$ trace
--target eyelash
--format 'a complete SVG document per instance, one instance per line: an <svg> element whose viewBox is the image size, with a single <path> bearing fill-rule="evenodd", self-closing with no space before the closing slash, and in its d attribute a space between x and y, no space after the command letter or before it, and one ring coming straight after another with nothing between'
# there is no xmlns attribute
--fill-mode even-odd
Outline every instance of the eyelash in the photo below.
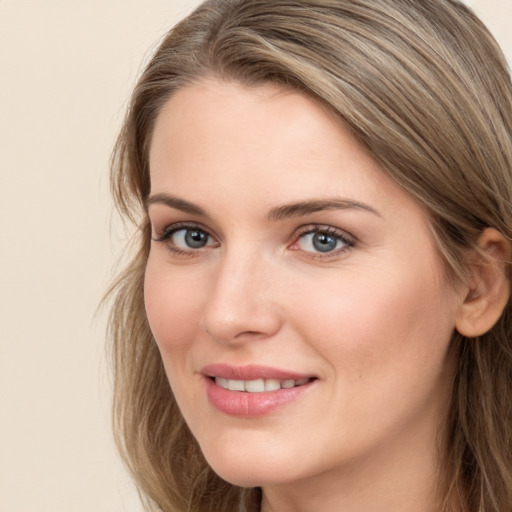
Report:
<svg viewBox="0 0 512 512"><path fill-rule="evenodd" d="M343 247L326 252L302 251L305 257L318 261L332 259L351 249L356 243L356 239L345 232L331 226L311 224L312 225L302 226L294 236L294 242L287 247L291 250L300 252L301 248L295 248L301 239L311 234L324 234L343 244ZM175 256L192 257L199 256L202 248L207 248L208 246L195 249L185 250L171 244L170 242L173 235L182 230L195 230L205 234L211 239L215 240L208 230L200 225L195 223L175 223L168 227L160 234L156 235L153 239L156 242L167 243L169 249ZM213 247L217 247L220 245L217 241Z"/></svg>
<svg viewBox="0 0 512 512"><path fill-rule="evenodd" d="M214 238L208 231L208 230L197 224L193 223L176 223L164 229L164 231L153 238L155 242L167 243L169 249L173 254L178 256L193 257L199 255L200 249L196 249L184 250L170 243L172 235L182 230L195 230L204 233L213 240Z"/></svg>
<svg viewBox="0 0 512 512"><path fill-rule="evenodd" d="M311 234L325 234L343 244L343 247L339 248L323 253L319 251L318 252L308 251L302 251L305 257L319 261L332 259L339 256L354 247L356 243L356 239L352 236L341 230L332 226L322 225L313 225L315 224L301 227L295 237L295 241L289 246L290 250L300 251L300 248L293 248L298 244L300 240Z"/></svg>

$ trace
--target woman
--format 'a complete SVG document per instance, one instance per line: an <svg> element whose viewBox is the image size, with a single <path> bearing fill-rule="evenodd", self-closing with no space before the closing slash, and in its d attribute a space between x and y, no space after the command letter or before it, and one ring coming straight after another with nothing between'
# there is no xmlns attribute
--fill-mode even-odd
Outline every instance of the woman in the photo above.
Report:
<svg viewBox="0 0 512 512"><path fill-rule="evenodd" d="M466 7L454 0L209 0L169 32L139 80L116 149L112 175L114 196L122 212L138 225L136 254L112 291L115 297L110 326L115 368L115 425L119 447L149 505L164 511L467 511L503 511L512 509L512 355L509 296L512 214L512 88L504 57L488 31Z"/></svg>

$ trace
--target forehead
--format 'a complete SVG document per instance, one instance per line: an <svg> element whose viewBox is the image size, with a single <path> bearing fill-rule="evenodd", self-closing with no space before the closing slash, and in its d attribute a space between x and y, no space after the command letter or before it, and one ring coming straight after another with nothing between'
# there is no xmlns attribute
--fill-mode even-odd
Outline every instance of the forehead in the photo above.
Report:
<svg viewBox="0 0 512 512"><path fill-rule="evenodd" d="M319 102L301 93L272 85L245 87L238 84L211 80L181 88L164 106L156 122L150 153L151 194L168 193L184 195L185 199L199 203L230 200L233 209L236 205L246 208L257 203L266 208L283 203L319 197L341 196L378 205L386 201L391 208L399 202L414 203L382 170L378 164L345 128L339 118Z"/></svg>
<svg viewBox="0 0 512 512"><path fill-rule="evenodd" d="M306 157L311 158L320 155L326 148L321 148L318 144L327 131L331 132L340 130L340 120L319 102L297 91L270 84L248 87L232 82L225 82L211 79L180 88L163 107L157 119L151 147L151 156L154 162L155 152L174 146L201 147L202 152L206 150L208 144L232 150L235 144L243 145L246 151L264 145L269 149L273 144L276 150L269 157L276 154L277 149L295 145L295 150L301 152L307 138L308 145ZM191 134L196 135L192 140L187 137ZM305 125L309 125L309 131L304 130ZM312 137L316 131L317 137Z"/></svg>

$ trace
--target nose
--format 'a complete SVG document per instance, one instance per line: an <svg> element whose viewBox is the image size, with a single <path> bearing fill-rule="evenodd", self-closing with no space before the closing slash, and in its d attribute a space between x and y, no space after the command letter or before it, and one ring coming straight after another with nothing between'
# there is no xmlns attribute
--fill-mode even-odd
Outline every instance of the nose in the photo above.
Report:
<svg viewBox="0 0 512 512"><path fill-rule="evenodd" d="M237 344L251 340L261 340L271 338L280 330L282 322L282 316L276 300L277 291L276 282L277 276L269 264L256 255L232 254L225 256L224 260L220 262L202 316L202 328L213 338L219 342L227 344Z"/></svg>

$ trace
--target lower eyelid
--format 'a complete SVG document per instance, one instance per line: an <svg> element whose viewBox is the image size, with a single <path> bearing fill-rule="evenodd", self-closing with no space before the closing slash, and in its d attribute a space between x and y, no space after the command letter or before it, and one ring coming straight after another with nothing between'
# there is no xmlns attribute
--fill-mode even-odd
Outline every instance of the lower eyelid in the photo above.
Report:
<svg viewBox="0 0 512 512"><path fill-rule="evenodd" d="M152 241L162 244L171 255L177 257L189 258L200 257L206 253L204 252L217 247L221 245L214 236L206 229L201 226L193 224L181 224L177 223L166 227L161 231L157 231L152 237ZM179 241L174 240L175 235L183 231L184 233L180 235L180 239L184 238L186 231L193 231L195 230L204 233L208 238L206 244L200 247L189 247L183 240Z"/></svg>
<svg viewBox="0 0 512 512"><path fill-rule="evenodd" d="M287 247L290 249L304 252L307 257L314 259L325 259L339 255L354 246L356 242L355 238L338 229L331 226L309 225L304 227L301 231L293 237L294 241ZM151 237L153 241L166 243L169 250L175 254L184 256L194 254L198 255L202 250L207 249L215 248L221 245L214 236L206 229L200 225L196 224L188 224L177 223L165 226L163 229L157 229L153 226ZM343 244L343 246L326 252L310 250L312 251L305 250L298 246L300 239L309 234L313 235L317 233L324 233L334 238ZM198 248L183 248L172 243L171 239L175 234L181 230L195 230L201 231L208 236L208 241L205 246Z"/></svg>
<svg viewBox="0 0 512 512"><path fill-rule="evenodd" d="M355 239L343 232L330 226L304 226L302 231L295 236L293 242L289 248L295 251L299 251L303 253L303 257L314 260L321 261L326 261L330 258L332 259L340 256L352 248L355 244ZM342 246L329 251L309 250L304 249L299 246L301 238L311 234L313 236L318 233L323 233L334 238L339 242L341 242Z"/></svg>

